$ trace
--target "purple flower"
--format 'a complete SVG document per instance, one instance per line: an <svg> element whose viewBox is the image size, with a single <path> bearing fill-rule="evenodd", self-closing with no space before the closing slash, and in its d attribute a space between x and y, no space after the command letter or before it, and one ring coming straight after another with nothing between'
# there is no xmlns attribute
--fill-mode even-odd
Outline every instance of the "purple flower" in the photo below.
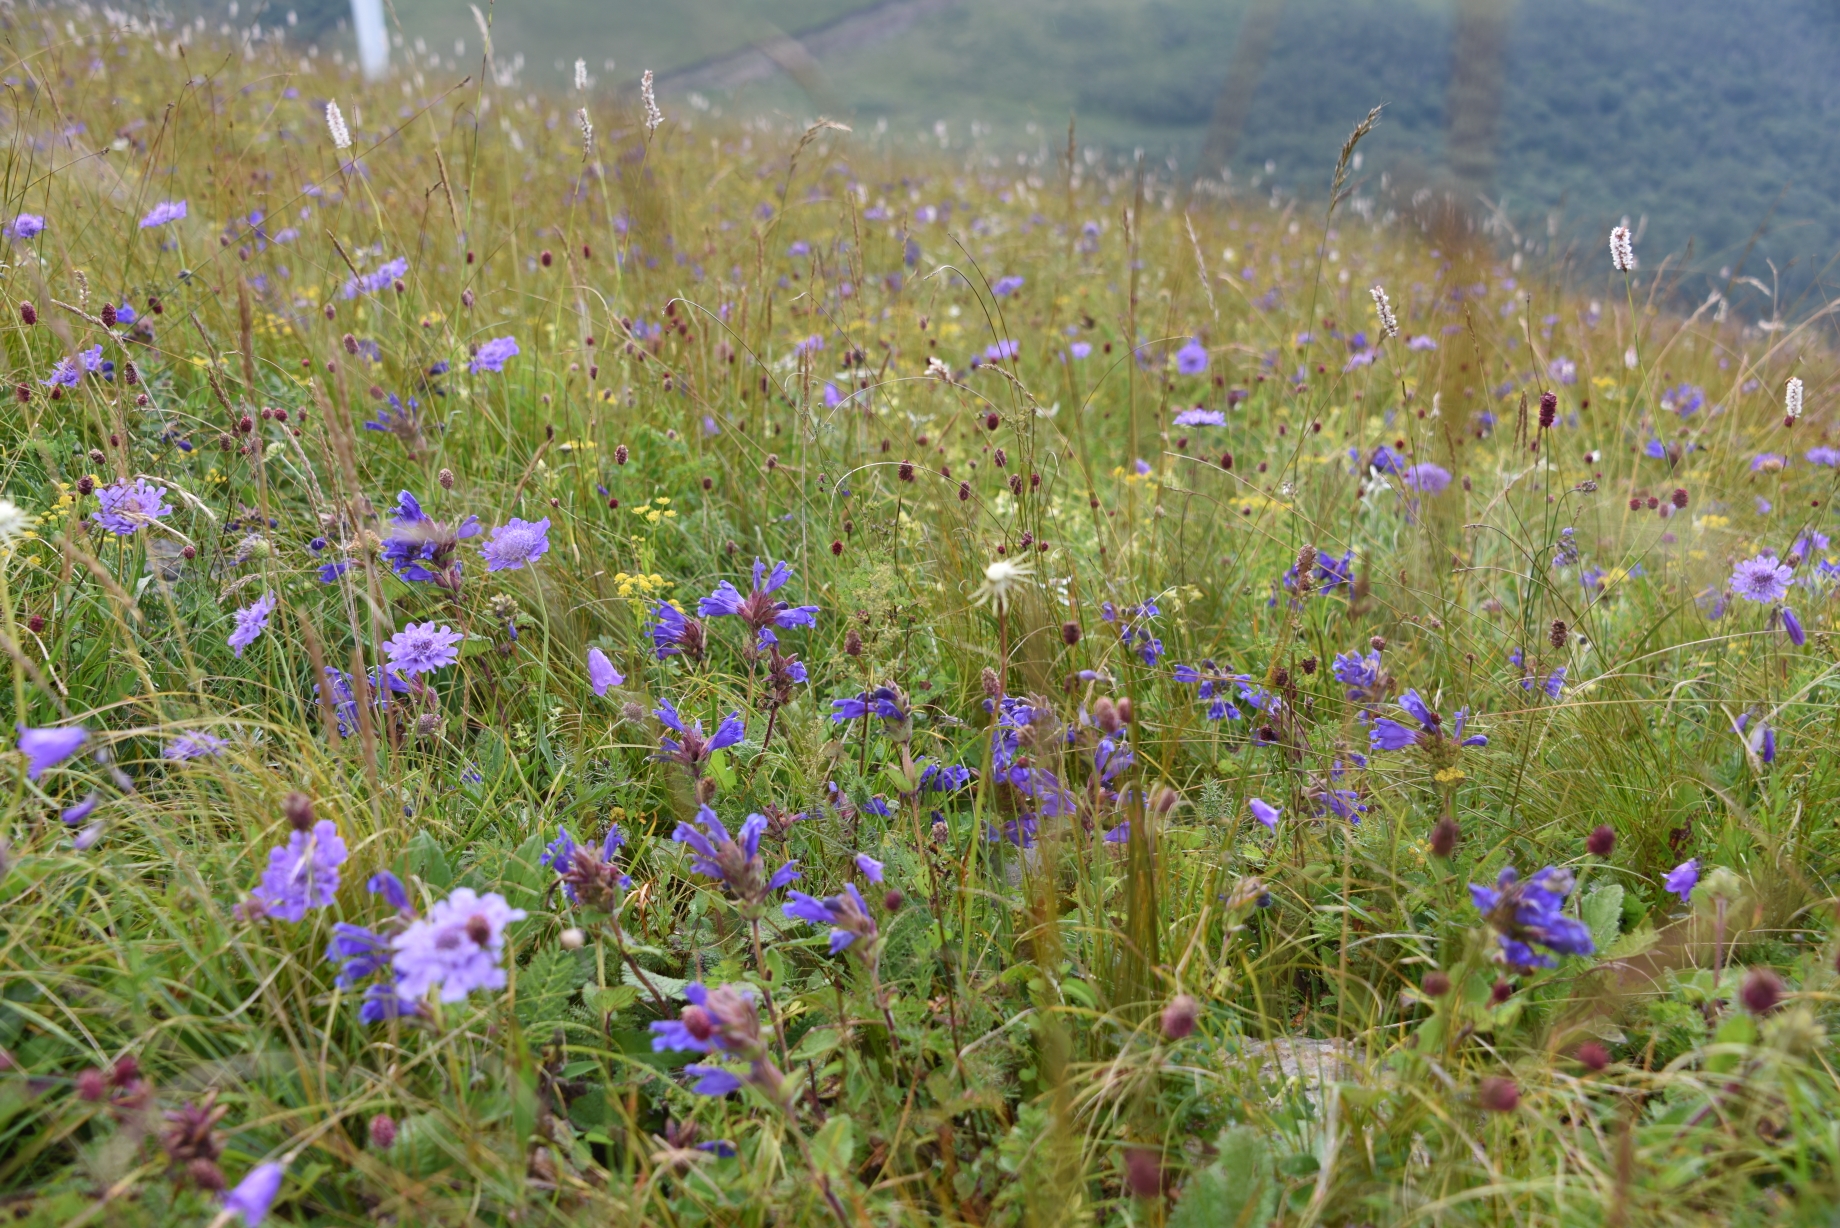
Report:
<svg viewBox="0 0 1840 1228"><path fill-rule="evenodd" d="M1766 765L1772 763L1776 755L1776 739L1773 727L1764 720L1760 720L1746 734L1746 729L1752 719L1751 714L1745 713L1735 720L1734 729L1744 741L1748 749Z"/></svg>
<svg viewBox="0 0 1840 1228"><path fill-rule="evenodd" d="M430 908L426 917L414 922L392 939L393 963L398 979L396 992L405 999L420 1000L433 988L439 987L439 1001L446 1003L460 1002L475 990L500 990L508 984L502 956L505 927L526 917L525 910L511 908L498 893L479 895L464 886Z"/></svg>
<svg viewBox="0 0 1840 1228"><path fill-rule="evenodd" d="M1579 920L1565 916L1561 908L1575 881L1569 871L1549 866L1523 881L1512 866L1502 869L1495 888L1469 884L1473 903L1498 938L1501 962L1516 970L1555 966L1552 957L1534 949L1534 943L1557 955L1590 955L1596 948L1589 928Z"/></svg>
<svg viewBox="0 0 1840 1228"><path fill-rule="evenodd" d="M86 372L95 372L102 371L105 365L102 356L102 346L99 344L78 352L77 361L81 369Z"/></svg>
<svg viewBox="0 0 1840 1228"><path fill-rule="evenodd" d="M773 594L789 580L792 574L790 565L783 560L776 562L769 573L762 560L755 558L753 566L753 590L745 599L728 580L721 582L713 594L699 600L698 613L706 617L737 616L755 632L760 643L777 643L772 628L809 627L815 625L815 616L821 610L817 605L792 607L789 602L774 600Z"/></svg>
<svg viewBox="0 0 1840 1228"><path fill-rule="evenodd" d="M1804 645L1806 638L1805 631L1799 619L1792 608L1785 606L1781 608L1781 616L1785 632L1793 645L1799 647Z"/></svg>
<svg viewBox="0 0 1840 1228"><path fill-rule="evenodd" d="M278 602L272 592L267 592L253 604L237 611L234 616L235 625L226 643L233 649L233 655L240 658L245 648L255 641L267 627L268 620Z"/></svg>
<svg viewBox="0 0 1840 1228"><path fill-rule="evenodd" d="M1444 737L1442 719L1415 690L1408 689L1397 702L1421 725L1417 731L1389 717L1377 717L1370 732L1370 749L1377 751L1401 750L1415 744L1433 744ZM1465 737L1463 733L1469 711L1465 708L1457 710L1448 739L1458 747L1487 746L1487 735L1475 734Z"/></svg>
<svg viewBox="0 0 1840 1228"><path fill-rule="evenodd" d="M694 777L700 777L705 763L713 752L741 742L745 735L745 726L737 710L723 718L713 736L705 737L700 719L687 728L669 698L662 698L653 713L666 728L678 733L679 739L661 735L659 759L677 762L686 767Z"/></svg>
<svg viewBox="0 0 1840 1228"><path fill-rule="evenodd" d="M48 387L57 386L74 387L80 382L81 371L76 361L68 356L58 361L47 378L40 381L41 385Z"/></svg>
<svg viewBox="0 0 1840 1228"><path fill-rule="evenodd" d="M162 751L162 757L168 761L181 762L202 758L215 757L228 747L229 743L224 739L202 731L183 733L172 740Z"/></svg>
<svg viewBox="0 0 1840 1228"><path fill-rule="evenodd" d="M911 714L899 689L884 685L848 698L833 700L831 718L835 723L864 718L873 715L893 724L899 724L908 720Z"/></svg>
<svg viewBox="0 0 1840 1228"><path fill-rule="evenodd" d="M18 734L18 749L27 758L27 778L36 782L44 771L65 761L78 751L88 738L88 731L82 727L32 728L20 724L15 726Z"/></svg>
<svg viewBox="0 0 1840 1228"><path fill-rule="evenodd" d="M551 522L547 517L533 523L513 517L505 524L494 529L489 540L480 550L490 572L521 569L527 564L534 564L549 548L548 534Z"/></svg>
<svg viewBox="0 0 1840 1228"><path fill-rule="evenodd" d="M1753 457L1750 467L1751 472L1757 472L1761 471L1773 473L1778 472L1787 466L1787 459L1781 454L1766 452L1760 453Z"/></svg>
<svg viewBox="0 0 1840 1228"><path fill-rule="evenodd" d="M459 592L461 567L457 555L459 543L482 532L476 516L469 515L456 524L434 520L425 513L415 496L407 490L400 490L392 521L393 528L383 544L382 554L403 580L410 582L434 582L438 587Z"/></svg>
<svg viewBox="0 0 1840 1228"><path fill-rule="evenodd" d="M620 871L615 862L615 853L625 842L623 831L615 824L610 826L597 856L593 850L576 844L567 828L561 828L557 839L550 844L540 862L557 872L568 900L599 911L611 913L616 911L621 897L631 884L630 876Z"/></svg>
<svg viewBox="0 0 1840 1228"><path fill-rule="evenodd" d="M375 294L390 287L394 281L405 276L409 270L406 258L398 257L368 274L358 275L348 279L343 288L342 295L345 299L354 299L360 294Z"/></svg>
<svg viewBox="0 0 1840 1228"><path fill-rule="evenodd" d="M1269 829L1275 830L1282 811L1281 807L1273 806L1258 798L1251 798L1248 803L1249 809L1253 817Z"/></svg>
<svg viewBox="0 0 1840 1228"><path fill-rule="evenodd" d="M1197 338L1190 338L1176 353L1176 365L1179 373L1186 376L1200 375L1207 370L1209 362L1208 352Z"/></svg>
<svg viewBox="0 0 1840 1228"><path fill-rule="evenodd" d="M876 923L869 913L867 905L854 883L847 883L840 895L820 899L795 890L789 892L790 901L781 907L783 914L790 919L804 920L811 924L831 926L830 953L834 955L861 939L867 944L873 944L878 936Z"/></svg>
<svg viewBox="0 0 1840 1228"><path fill-rule="evenodd" d="M718 1066L702 1063L685 1067L685 1072L699 1079L691 1090L699 1095L722 1096L751 1084L774 1101L784 1101L784 1078L768 1057L751 986L726 985L709 991L700 982L685 986L684 995L691 1002L678 1019L651 1023L655 1053L669 1050L724 1054L749 1063L745 1077Z"/></svg>
<svg viewBox="0 0 1840 1228"><path fill-rule="evenodd" d="M1019 343L1013 339L1003 339L987 347L984 354L984 359L991 362L1014 360L1019 354Z"/></svg>
<svg viewBox="0 0 1840 1228"><path fill-rule="evenodd" d="M884 876L884 868L883 863L874 859L864 853L860 853L855 856L854 861L858 869L869 882L879 884L883 882Z"/></svg>
<svg viewBox="0 0 1840 1228"><path fill-rule="evenodd" d="M706 648L706 631L700 620L688 617L669 603L659 601L651 612L655 620L650 629L656 656L661 661L681 652L693 661L702 661Z"/></svg>
<svg viewBox="0 0 1840 1228"><path fill-rule="evenodd" d="M1820 445L1809 450L1805 455L1808 461L1816 465L1827 467L1840 467L1840 449L1824 445Z"/></svg>
<svg viewBox="0 0 1840 1228"><path fill-rule="evenodd" d="M1405 749L1417 743L1418 733L1390 718L1381 717L1376 719L1370 733L1370 748L1374 751L1392 751Z"/></svg>
<svg viewBox="0 0 1840 1228"><path fill-rule="evenodd" d="M224 1212L241 1215L247 1228L256 1228L262 1222L279 1191L286 1171L282 1164L270 1161L256 1165L223 1199Z"/></svg>
<svg viewBox="0 0 1840 1228"><path fill-rule="evenodd" d="M93 813L100 803L102 795L92 791L81 801L63 810L60 816L62 822L73 827L79 825Z"/></svg>
<svg viewBox="0 0 1840 1228"><path fill-rule="evenodd" d="M514 338L508 336L490 340L480 345L469 365L469 371L473 373L484 371L495 373L502 372L505 362L520 353L518 345Z"/></svg>
<svg viewBox="0 0 1840 1228"><path fill-rule="evenodd" d="M1665 876L1663 884L1665 890L1678 896L1684 904L1689 902L1691 895L1699 880L1699 864L1697 859L1690 859L1679 864Z"/></svg>
<svg viewBox="0 0 1840 1228"><path fill-rule="evenodd" d="M1383 698L1386 688L1386 681L1381 654L1377 651L1370 651L1364 656L1356 652L1339 653L1333 660L1331 668L1333 675L1346 687L1346 696L1350 701L1360 703L1374 703Z"/></svg>
<svg viewBox="0 0 1840 1228"><path fill-rule="evenodd" d="M1793 577L1793 569L1770 556L1766 555L1738 562L1729 585L1738 598L1764 604L1779 602L1787 592Z"/></svg>
<svg viewBox="0 0 1840 1228"><path fill-rule="evenodd" d="M1076 360L1084 359L1090 356L1093 347L1090 343L1082 341L1075 341L1070 344L1069 349L1070 356Z"/></svg>
<svg viewBox="0 0 1840 1228"><path fill-rule="evenodd" d="M458 646L466 636L447 626L436 627L435 622L431 620L423 624L408 623L381 646L387 654L389 669L393 672L410 675L432 672L455 663L459 658Z"/></svg>
<svg viewBox="0 0 1840 1228"><path fill-rule="evenodd" d="M766 875L759 849L759 840L769 823L764 815L752 814L747 817L737 837L732 838L713 810L703 805L692 822L678 824L672 837L692 850L692 871L725 882L734 895L744 917L757 917L769 894L798 879L797 861L788 861L770 876Z"/></svg>
<svg viewBox="0 0 1840 1228"><path fill-rule="evenodd" d="M300 922L310 909L327 907L332 903L339 884L339 867L347 858L347 849L331 820L319 820L310 832L296 831L291 834L288 846L273 848L260 883L252 893L268 914L289 922Z"/></svg>
<svg viewBox="0 0 1840 1228"><path fill-rule="evenodd" d="M96 491L100 509L91 518L101 527L118 535L130 535L159 518L170 515L173 509L164 502L165 488L150 484L143 478L136 477L131 483L124 479Z"/></svg>
<svg viewBox="0 0 1840 1228"><path fill-rule="evenodd" d="M1217 410L1209 410L1199 406L1179 412L1173 419L1173 423L1178 426L1226 426L1224 412Z"/></svg>
<svg viewBox="0 0 1840 1228"><path fill-rule="evenodd" d="M624 679L601 649L592 647L587 654L587 664L590 683L596 697L604 697L610 688L623 685Z"/></svg>
<svg viewBox="0 0 1840 1228"><path fill-rule="evenodd" d="M1435 464L1427 462L1413 465L1405 469L1402 478L1407 487L1434 496L1440 494L1449 486L1452 479L1450 472Z"/></svg>
<svg viewBox="0 0 1840 1228"><path fill-rule="evenodd" d="M1025 279L1019 275L1007 275L997 279L991 288L993 293L996 297L1007 297L1024 286Z"/></svg>
<svg viewBox="0 0 1840 1228"><path fill-rule="evenodd" d="M150 229L187 217L187 202L182 200L177 202L169 201L158 203L139 223L140 229Z"/></svg>
<svg viewBox="0 0 1840 1228"><path fill-rule="evenodd" d="M1429 351L1438 349L1437 343L1430 335L1420 335L1412 337L1407 343L1407 349L1413 351Z"/></svg>
<svg viewBox="0 0 1840 1228"><path fill-rule="evenodd" d="M42 216L21 212L7 225L5 232L8 237L19 239L31 239L43 231L46 225L46 219Z"/></svg>

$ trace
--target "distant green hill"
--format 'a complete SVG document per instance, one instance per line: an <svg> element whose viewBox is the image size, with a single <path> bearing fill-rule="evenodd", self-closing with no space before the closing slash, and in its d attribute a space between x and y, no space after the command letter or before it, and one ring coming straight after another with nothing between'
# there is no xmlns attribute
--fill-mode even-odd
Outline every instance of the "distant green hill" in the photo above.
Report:
<svg viewBox="0 0 1840 1228"><path fill-rule="evenodd" d="M1499 74L1502 87L1493 194L1522 233L1546 240L1550 214L1559 250L1576 243L1595 273L1604 232L1624 215L1648 221L1640 251L1648 268L1692 245L1692 267L1714 274L1734 264L1775 204L1771 225L1743 271L1771 280L1766 257L1790 268L1787 283L1803 289L1840 246L1840 77L1840 7L1825 0L1524 0L1510 7ZM1057 151L1072 112L1086 141L1178 158L1192 175L1248 9L1248 0L967 0L941 5L887 40L819 58L818 100L783 75L726 94L698 91L729 114L775 109L796 120L836 107L871 125L886 119L889 138L931 140L938 120L956 147L978 134L992 149ZM1337 145L1370 104L1387 103L1384 122L1365 147L1369 195L1387 171L1389 184L1439 182L1446 162L1446 105L1453 55L1453 0L1283 0L1232 165L1238 189L1321 196ZM496 39L504 55L526 54L525 81L560 87L578 55L605 84L629 83L646 67L663 74L780 34L818 29L866 6L862 0L512 0L496 10ZM403 30L440 46L465 37L477 54L473 15L457 0L395 0ZM665 89L665 109L684 111L691 100ZM1703 297L1704 277L1682 290Z"/></svg>

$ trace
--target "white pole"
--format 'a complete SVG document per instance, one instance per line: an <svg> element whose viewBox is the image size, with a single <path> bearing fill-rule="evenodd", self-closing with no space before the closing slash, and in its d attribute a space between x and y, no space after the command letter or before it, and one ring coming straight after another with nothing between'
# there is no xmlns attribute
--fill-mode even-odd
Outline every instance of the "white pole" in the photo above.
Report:
<svg viewBox="0 0 1840 1228"><path fill-rule="evenodd" d="M366 80L376 80L387 72L389 65L389 43L381 0L352 0L353 22L357 40L360 65Z"/></svg>

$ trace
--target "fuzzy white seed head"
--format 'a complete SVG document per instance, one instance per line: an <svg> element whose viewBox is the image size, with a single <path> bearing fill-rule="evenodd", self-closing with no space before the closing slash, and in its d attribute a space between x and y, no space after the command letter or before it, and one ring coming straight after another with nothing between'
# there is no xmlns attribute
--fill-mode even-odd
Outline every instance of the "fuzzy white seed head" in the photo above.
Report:
<svg viewBox="0 0 1840 1228"><path fill-rule="evenodd" d="M585 59L578 58L575 62L574 71L574 86L577 91L585 92L588 86L587 68Z"/></svg>
<svg viewBox="0 0 1840 1228"><path fill-rule="evenodd" d="M593 135L594 131L592 121L585 107L578 109L576 117L577 123L582 135L583 142L584 156L593 154Z"/></svg>
<svg viewBox="0 0 1840 1228"><path fill-rule="evenodd" d="M1370 289L1382 330L1388 338L1397 338L1399 329L1396 316L1384 288L1378 284Z"/></svg>
<svg viewBox="0 0 1840 1228"><path fill-rule="evenodd" d="M326 108L326 120L330 135L336 149L341 151L351 148L352 139L348 126L336 101L328 101Z"/></svg>
<svg viewBox="0 0 1840 1228"><path fill-rule="evenodd" d="M1787 382L1785 393L1785 415L1790 420L1795 420L1801 416L1803 409L1803 396L1804 390L1803 381L1798 377L1791 377Z"/></svg>
<svg viewBox="0 0 1840 1228"><path fill-rule="evenodd" d="M1614 268L1620 272L1630 272L1635 270L1637 266L1631 233L1628 227L1619 225L1611 230L1609 242Z"/></svg>
<svg viewBox="0 0 1840 1228"><path fill-rule="evenodd" d="M649 69L644 71L641 82L642 101L646 114L645 125L648 132L653 131L665 121L656 101L654 91L654 73Z"/></svg>

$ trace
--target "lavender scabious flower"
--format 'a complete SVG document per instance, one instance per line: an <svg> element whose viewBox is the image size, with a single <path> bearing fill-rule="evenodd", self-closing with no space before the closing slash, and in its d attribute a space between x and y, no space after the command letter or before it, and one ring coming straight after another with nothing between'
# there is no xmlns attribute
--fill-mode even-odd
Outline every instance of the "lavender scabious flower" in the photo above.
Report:
<svg viewBox="0 0 1840 1228"><path fill-rule="evenodd" d="M423 624L408 623L381 646L388 656L389 669L395 673L413 675L432 672L453 664L459 659L458 645L465 639L464 634L446 626L437 627L433 620Z"/></svg>
<svg viewBox="0 0 1840 1228"><path fill-rule="evenodd" d="M461 887L392 939L393 965L398 977L397 992L406 999L419 1000L437 986L441 1003L459 1002L475 990L500 990L508 984L502 957L504 931L510 923L525 919L525 910L511 908L499 894L477 895L472 889Z"/></svg>
<svg viewBox="0 0 1840 1228"><path fill-rule="evenodd" d="M818 925L831 925L830 952L835 954L849 947L860 938L868 946L872 946L878 938L878 929L861 894L853 883L846 883L842 893L833 897L817 898L795 890L789 892L790 900L781 910L786 917Z"/></svg>
<svg viewBox="0 0 1840 1228"><path fill-rule="evenodd" d="M745 726L738 712L732 712L722 719L713 735L705 737L700 720L687 728L669 698L663 698L653 713L666 728L677 733L680 737L661 736L658 759L679 762L695 777L700 777L710 754L742 741L745 735Z"/></svg>
<svg viewBox="0 0 1840 1228"><path fill-rule="evenodd" d="M63 357L55 364L49 376L40 382L41 386L50 387L58 386L75 387L81 380L81 369L76 360L69 357Z"/></svg>
<svg viewBox="0 0 1840 1228"><path fill-rule="evenodd" d="M301 921L310 909L327 907L331 904L339 884L339 868L347 858L347 848L331 820L320 820L308 831L293 831L287 846L273 848L260 883L252 893L268 915L290 922Z"/></svg>
<svg viewBox="0 0 1840 1228"><path fill-rule="evenodd" d="M408 263L406 258L399 257L384 264L369 274L356 275L347 280L342 290L342 297L349 300L357 297L361 294L376 294L390 287L393 282L408 275Z"/></svg>
<svg viewBox="0 0 1840 1228"><path fill-rule="evenodd" d="M597 697L604 697L609 689L624 684L624 678L601 649L592 647L587 654L587 662L590 685Z"/></svg>
<svg viewBox="0 0 1840 1228"><path fill-rule="evenodd" d="M226 642L235 656L240 658L244 650L262 634L277 603L275 594L268 592L251 605L235 612L235 625Z"/></svg>
<svg viewBox="0 0 1840 1228"><path fill-rule="evenodd" d="M729 581L720 582L713 594L698 601L698 612L705 617L737 616L756 633L758 643L765 644L777 642L772 628L809 627L815 625L815 615L821 611L819 606L791 606L789 602L774 599L773 594L791 579L791 566L785 561L776 562L769 573L762 560L756 558L753 565L753 590L745 599Z"/></svg>
<svg viewBox="0 0 1840 1228"><path fill-rule="evenodd" d="M67 760L82 746L89 736L87 730L81 727L34 728L16 724L19 751L25 755L27 762L27 778L36 782L43 772Z"/></svg>
<svg viewBox="0 0 1840 1228"><path fill-rule="evenodd" d="M717 1065L702 1064L685 1067L685 1073L698 1077L691 1090L700 1095L721 1096L751 1084L775 1102L785 1101L784 1077L769 1059L751 986L726 985L710 990L695 981L684 988L689 1003L678 1019L651 1023L654 1052L677 1051L730 1056L749 1063L744 1076Z"/></svg>
<svg viewBox="0 0 1840 1228"><path fill-rule="evenodd" d="M1738 598L1764 604L1779 602L1786 594L1793 579L1793 569L1768 554L1737 563L1730 584L1731 589Z"/></svg>
<svg viewBox="0 0 1840 1228"><path fill-rule="evenodd" d="M125 480L98 489L96 493L100 508L91 518L102 528L117 535L130 535L160 518L170 515L173 509L164 502L166 488L148 483L145 479L136 477L132 482Z"/></svg>
<svg viewBox="0 0 1840 1228"><path fill-rule="evenodd" d="M17 239L30 239L42 232L46 225L46 219L42 216L22 212L6 225L6 236Z"/></svg>
<svg viewBox="0 0 1840 1228"><path fill-rule="evenodd" d="M1177 426L1226 426L1225 414L1218 410L1211 410L1198 406L1178 412L1172 422Z"/></svg>
<svg viewBox="0 0 1840 1228"><path fill-rule="evenodd" d="M707 645L706 632L703 624L699 619L687 617L671 604L660 601L651 612L655 621L650 628L656 657L661 661L681 653L694 662L702 661Z"/></svg>
<svg viewBox="0 0 1840 1228"><path fill-rule="evenodd" d="M169 201L158 203L140 220L139 226L142 230L157 227L187 217L187 201L182 200L177 202Z"/></svg>
<svg viewBox="0 0 1840 1228"><path fill-rule="evenodd" d="M179 762L217 756L230 745L226 740L205 732L198 731L182 734L172 740L162 751L162 757L168 761Z"/></svg>
<svg viewBox="0 0 1840 1228"><path fill-rule="evenodd" d="M1440 494L1449 486L1452 479L1451 474L1440 466L1428 462L1424 462L1407 467L1401 477L1408 488L1433 496Z"/></svg>
<svg viewBox="0 0 1840 1228"><path fill-rule="evenodd" d="M693 822L678 824L673 839L689 846L693 853L692 868L695 872L724 882L736 898L742 915L750 919L757 918L769 894L800 878L796 861L789 861L768 877L758 850L760 837L769 825L765 815L750 814L736 837L732 837L713 811L705 806L700 808Z"/></svg>
<svg viewBox="0 0 1840 1228"><path fill-rule="evenodd" d="M1663 884L1665 890L1678 896L1683 903L1689 902L1693 891L1699 880L1699 863L1697 859L1690 859L1679 864L1665 876Z"/></svg>
<svg viewBox="0 0 1840 1228"><path fill-rule="evenodd" d="M281 1187L286 1171L282 1164L270 1161L258 1164L231 1190L223 1196L224 1213L241 1215L246 1228L255 1228L262 1223Z"/></svg>
<svg viewBox="0 0 1840 1228"><path fill-rule="evenodd" d="M518 345L514 338L508 336L490 340L482 344L474 355L469 365L469 371L476 374L482 371L497 373L502 372L506 361L520 353Z"/></svg>
<svg viewBox="0 0 1840 1228"><path fill-rule="evenodd" d="M403 580L410 582L430 582L450 591L459 592L461 565L457 557L458 543L483 532L475 515L452 524L434 520L425 513L415 496L406 490L401 490L392 520L392 530L383 543L382 554Z"/></svg>
<svg viewBox="0 0 1840 1228"><path fill-rule="evenodd" d="M624 893L631 886L631 877L620 870L614 860L616 851L625 844L623 832L614 824L605 836L597 854L593 849L577 844L566 827L561 829L558 839L547 846L542 862L558 874L564 893L570 901L600 912L615 912Z"/></svg>
<svg viewBox="0 0 1840 1228"><path fill-rule="evenodd" d="M1178 350L1175 357L1178 373L1187 376L1199 375L1207 370L1209 362L1208 351L1197 338L1191 338Z"/></svg>
<svg viewBox="0 0 1840 1228"><path fill-rule="evenodd" d="M528 564L534 564L549 548L548 534L551 523L547 517L533 523L513 517L505 524L494 529L489 540L480 550L490 572L521 569Z"/></svg>
<svg viewBox="0 0 1840 1228"><path fill-rule="evenodd" d="M1494 888L1470 883L1473 904L1498 936L1500 961L1517 971L1556 966L1552 956L1534 949L1535 944L1557 955L1590 955L1595 949L1590 929L1580 921L1563 915L1562 907L1574 884L1571 872L1550 866L1523 881L1512 866L1503 869Z"/></svg>

